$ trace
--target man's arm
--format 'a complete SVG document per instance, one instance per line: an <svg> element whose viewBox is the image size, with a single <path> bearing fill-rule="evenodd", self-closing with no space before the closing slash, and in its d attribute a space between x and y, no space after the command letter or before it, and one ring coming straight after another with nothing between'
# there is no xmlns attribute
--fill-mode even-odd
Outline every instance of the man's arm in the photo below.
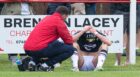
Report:
<svg viewBox="0 0 140 77"><path fill-rule="evenodd" d="M82 30L78 32L73 36L74 43L75 42L79 39L82 34L84 34L84 31Z"/></svg>
<svg viewBox="0 0 140 77"><path fill-rule="evenodd" d="M80 37L80 36L91 29L91 26L85 26L84 29L79 32L73 36L73 39L75 43Z"/></svg>
<svg viewBox="0 0 140 77"><path fill-rule="evenodd" d="M90 28L90 32L91 32L101 40L101 41L109 46L111 45L111 41L104 36L97 32L96 29L92 28L91 30Z"/></svg>
<svg viewBox="0 0 140 77"><path fill-rule="evenodd" d="M69 44L73 45L71 44L73 44L73 39L69 32L67 27L63 21L56 21L58 22L57 25L57 31L59 32L57 32L59 36L60 37L61 37L64 42L64 43Z"/></svg>

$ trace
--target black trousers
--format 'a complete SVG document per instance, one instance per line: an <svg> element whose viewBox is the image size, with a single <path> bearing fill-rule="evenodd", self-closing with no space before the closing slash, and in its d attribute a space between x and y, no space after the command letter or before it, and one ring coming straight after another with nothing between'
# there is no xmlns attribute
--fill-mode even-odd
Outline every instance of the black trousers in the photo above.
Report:
<svg viewBox="0 0 140 77"><path fill-rule="evenodd" d="M70 56L74 53L75 49L72 45L68 45L58 41L55 41L51 43L48 45L49 46L39 51L31 51L25 50L26 54L32 57L33 58L33 62L34 61L38 64L40 59L43 58L49 58L46 60L46 64L50 65L48 66L53 66L55 64L59 62L61 62L65 60L70 57L72 57Z"/></svg>

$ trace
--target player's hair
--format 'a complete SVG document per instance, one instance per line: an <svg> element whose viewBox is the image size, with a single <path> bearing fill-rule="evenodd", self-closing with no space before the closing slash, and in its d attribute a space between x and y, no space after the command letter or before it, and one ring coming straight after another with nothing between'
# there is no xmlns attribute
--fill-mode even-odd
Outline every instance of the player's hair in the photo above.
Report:
<svg viewBox="0 0 140 77"><path fill-rule="evenodd" d="M69 15L69 9L65 6L59 6L57 7L55 12L57 12L61 14L62 15Z"/></svg>

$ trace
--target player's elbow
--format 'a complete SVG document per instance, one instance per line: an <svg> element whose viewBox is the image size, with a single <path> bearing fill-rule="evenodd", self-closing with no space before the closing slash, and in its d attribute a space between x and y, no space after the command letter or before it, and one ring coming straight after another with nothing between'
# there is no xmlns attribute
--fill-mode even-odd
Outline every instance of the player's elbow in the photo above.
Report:
<svg viewBox="0 0 140 77"><path fill-rule="evenodd" d="M112 45L112 42L110 41L108 41L107 45L110 46Z"/></svg>
<svg viewBox="0 0 140 77"><path fill-rule="evenodd" d="M76 42L77 40L77 38L73 37L73 41Z"/></svg>

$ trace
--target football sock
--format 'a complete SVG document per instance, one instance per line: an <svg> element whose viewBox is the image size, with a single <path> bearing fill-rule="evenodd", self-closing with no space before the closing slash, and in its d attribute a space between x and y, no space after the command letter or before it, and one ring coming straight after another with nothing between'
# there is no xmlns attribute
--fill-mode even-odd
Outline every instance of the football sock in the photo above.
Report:
<svg viewBox="0 0 140 77"><path fill-rule="evenodd" d="M75 53L71 56L72 64L73 67L78 68L78 62L79 56L78 58L78 53L74 52Z"/></svg>
<svg viewBox="0 0 140 77"><path fill-rule="evenodd" d="M97 66L95 67L102 67L107 56L107 51L105 50L101 50L101 52L99 53Z"/></svg>

